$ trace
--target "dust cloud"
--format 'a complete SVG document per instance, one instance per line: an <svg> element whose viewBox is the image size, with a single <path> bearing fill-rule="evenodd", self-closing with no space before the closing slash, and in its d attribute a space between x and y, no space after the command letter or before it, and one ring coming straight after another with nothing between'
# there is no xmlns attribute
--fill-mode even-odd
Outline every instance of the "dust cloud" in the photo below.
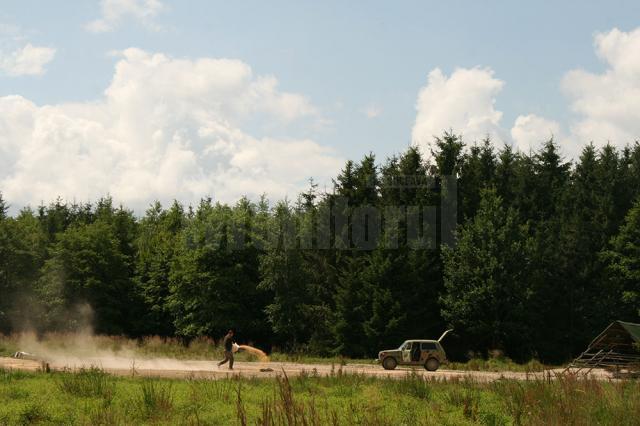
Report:
<svg viewBox="0 0 640 426"><path fill-rule="evenodd" d="M20 350L34 355L40 360L47 362L51 367L74 370L82 368L98 367L103 369L126 370L134 371L138 369L151 370L192 370L198 366L202 367L202 361L196 362L165 357L151 357L138 353L135 341L121 338L111 338L103 336L95 336L88 332L78 333L52 333L45 335L43 339L38 339L34 333L24 333L18 336L18 345ZM211 359L212 367L215 360Z"/></svg>
<svg viewBox="0 0 640 426"><path fill-rule="evenodd" d="M95 367L107 370L127 370L133 373L138 370L208 371L216 369L217 362L222 359L222 349L211 339L203 337L195 339L186 346L178 339L151 336L135 340L119 336L107 336L94 334L92 326L93 312L89 305L84 304L75 307L69 315L75 327L72 331L41 333L34 331L25 331L8 336L0 336L5 346L12 347L19 352L24 352L27 357L48 363L52 368L73 370ZM247 345L241 345L242 352L249 354L249 361L252 356L263 362L269 362L268 356L261 350ZM247 356L241 353L240 360Z"/></svg>
<svg viewBox="0 0 640 426"><path fill-rule="evenodd" d="M269 358L265 352L257 348L247 345L239 345L239 348L244 351L256 356L259 360L261 362L268 362Z"/></svg>
<svg viewBox="0 0 640 426"><path fill-rule="evenodd" d="M175 339L165 339L158 337L148 337L140 341L133 340L122 337L93 335L89 329L83 332L65 333L48 333L40 338L34 333L24 333L12 336L13 344L21 351L34 355L37 360L47 362L52 368L74 370L95 367L107 370L129 371L133 374L139 370L192 371L191 372L217 370L216 363L222 359L222 351L209 339L203 338L195 340L188 348ZM261 362L269 362L268 356L262 350L246 345L241 345L242 352L253 355ZM241 360L244 354L240 354Z"/></svg>

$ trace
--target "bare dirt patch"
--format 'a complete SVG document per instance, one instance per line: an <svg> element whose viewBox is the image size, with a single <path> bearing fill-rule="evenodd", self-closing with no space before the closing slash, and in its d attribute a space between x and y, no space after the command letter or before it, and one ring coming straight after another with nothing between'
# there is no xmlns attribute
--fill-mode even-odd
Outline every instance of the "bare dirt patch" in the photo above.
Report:
<svg viewBox="0 0 640 426"><path fill-rule="evenodd" d="M236 376L269 378L284 373L290 376L298 376L302 374L325 376L340 374L358 374L375 377L392 377L399 378L411 373L426 377L456 380L471 379L478 382L489 382L502 379L527 380L552 378L562 370L552 370L541 373L464 371L441 369L435 372L429 372L419 368L400 368L390 371L375 365L352 364L346 365L309 364L280 362L236 362L232 371L224 367L218 368L216 364L218 360L204 361L193 361L158 358L152 359L141 359L118 357L96 358L73 358L50 360L45 360L53 371L76 370L81 368L98 367L114 375L130 376L174 378L204 378L209 379L224 378ZM30 371L36 371L42 369L42 362L9 358L0 358L0 368ZM597 379L609 380L613 376L602 370L594 370L588 374Z"/></svg>

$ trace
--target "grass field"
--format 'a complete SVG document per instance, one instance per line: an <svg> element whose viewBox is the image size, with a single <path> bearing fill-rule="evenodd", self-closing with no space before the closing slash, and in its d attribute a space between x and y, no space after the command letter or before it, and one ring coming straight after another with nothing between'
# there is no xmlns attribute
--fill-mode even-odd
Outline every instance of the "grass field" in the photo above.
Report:
<svg viewBox="0 0 640 426"><path fill-rule="evenodd" d="M635 381L601 382L590 379L560 378L556 380L502 381L482 384L467 380L452 381L430 380L409 373L404 379L384 379L344 374L338 369L329 377L316 377L309 375L293 378L281 376L277 379L173 380L113 377L96 368L73 373L32 373L0 371L0 424L83 424L87 425L148 424L190 424L197 425L262 424L310 425L333 424L391 425L464 424L502 425L535 424L576 425L599 424L619 426L637 424L640 417L640 383Z"/></svg>

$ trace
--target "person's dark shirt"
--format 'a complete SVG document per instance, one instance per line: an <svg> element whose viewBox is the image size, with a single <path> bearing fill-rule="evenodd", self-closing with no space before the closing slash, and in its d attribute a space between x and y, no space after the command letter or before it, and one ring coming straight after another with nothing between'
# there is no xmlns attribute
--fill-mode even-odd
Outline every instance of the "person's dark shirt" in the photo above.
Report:
<svg viewBox="0 0 640 426"><path fill-rule="evenodd" d="M230 335L226 335L224 338L223 342L224 350L227 351L231 352L232 350L232 336Z"/></svg>

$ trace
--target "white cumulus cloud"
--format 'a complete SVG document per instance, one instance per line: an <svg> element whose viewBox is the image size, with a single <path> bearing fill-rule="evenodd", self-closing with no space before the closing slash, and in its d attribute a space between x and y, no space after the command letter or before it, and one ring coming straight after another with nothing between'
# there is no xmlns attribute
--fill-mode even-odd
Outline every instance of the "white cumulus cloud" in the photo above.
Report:
<svg viewBox="0 0 640 426"><path fill-rule="evenodd" d="M55 58L56 49L48 47L33 46L29 43L22 47L9 53L4 54L0 52L0 70L10 76L41 75L45 72L45 66Z"/></svg>
<svg viewBox="0 0 640 426"><path fill-rule="evenodd" d="M158 0L101 0L100 4L101 14L100 18L86 24L85 28L90 32L99 33L112 31L120 25L123 19L127 18L131 18L141 23L147 28L153 30L159 30L160 26L155 21L156 16L162 12L165 8L164 4Z"/></svg>
<svg viewBox="0 0 640 426"><path fill-rule="evenodd" d="M527 153L538 150L543 142L550 140L552 138L558 142L564 139L562 135L561 127L558 122L541 117L534 114L518 116L510 132L515 147L522 152Z"/></svg>
<svg viewBox="0 0 640 426"><path fill-rule="evenodd" d="M607 67L601 72L592 72L582 69L575 69L565 73L560 86L568 100L573 116L568 122L561 123L555 120L530 113L519 115L510 130L501 123L502 114L496 107L496 99L504 85L488 68L457 69L448 77L438 68L429 73L427 84L420 90L416 106L417 112L411 140L418 146L428 145L437 136L450 129L459 134L468 142L480 139L488 135L496 142L505 142L524 152L535 150L551 137L560 144L564 154L569 158L577 158L584 144L592 142L598 147L608 143L621 147L640 139L640 44L640 28L626 32L615 28L607 32L595 34L594 41L595 52Z"/></svg>
<svg viewBox="0 0 640 426"><path fill-rule="evenodd" d="M203 58L196 60L177 59L136 49L126 49L117 63L112 81L103 98L88 103L68 103L40 106L20 96L0 97L0 189L13 205L37 204L60 196L68 200L91 200L107 194L139 211L156 199L166 203L175 198L184 202L195 202L203 196L211 195L218 200L230 202L243 195L256 197L265 192L271 197L293 196L305 186L309 177L328 180L342 166L342 160L330 149L308 139L281 139L247 130L248 124L260 119L285 124L291 121L316 114L315 109L303 95L279 91L275 77L254 76L249 64L236 60Z"/></svg>
<svg viewBox="0 0 640 426"><path fill-rule="evenodd" d="M594 42L597 55L604 61L607 67L603 73L593 73L579 69L568 72L562 82L562 88L569 99L572 110L578 117L571 127L572 136L578 143L583 144L592 141L597 147L609 142L621 146L639 139L640 135L640 54L640 28L627 32L614 29L608 32L597 34Z"/></svg>
<svg viewBox="0 0 640 426"><path fill-rule="evenodd" d="M461 132L467 141L479 140L489 135L496 141L504 140L504 133L499 123L503 113L495 109L495 98L505 84L501 81L495 78L492 70L482 68L456 69L448 78L441 70L437 68L429 73L427 84L420 90L416 104L417 114L412 133L412 140L414 144L423 147L432 142L434 136L439 136L446 130L451 129L455 132Z"/></svg>

